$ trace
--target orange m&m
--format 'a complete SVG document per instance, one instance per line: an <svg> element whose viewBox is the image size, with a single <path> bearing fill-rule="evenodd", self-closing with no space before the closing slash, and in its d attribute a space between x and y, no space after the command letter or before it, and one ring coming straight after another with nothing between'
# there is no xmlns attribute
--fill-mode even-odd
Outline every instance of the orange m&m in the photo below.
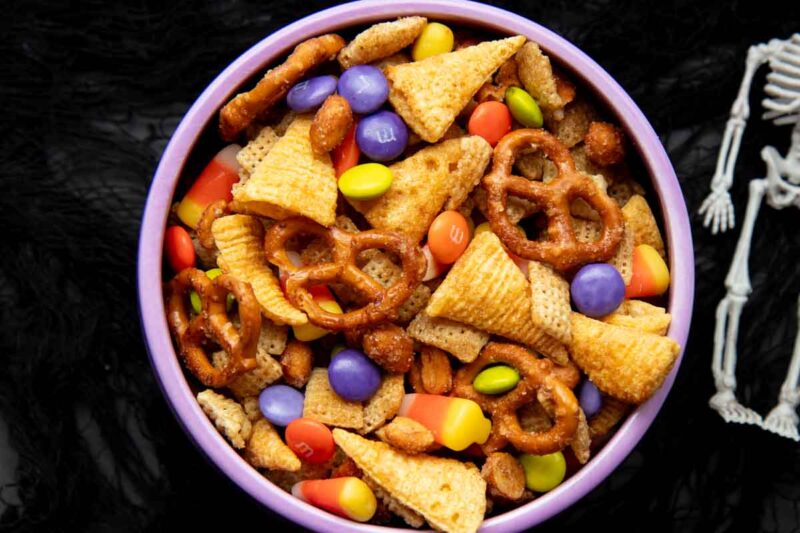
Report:
<svg viewBox="0 0 800 533"><path fill-rule="evenodd" d="M179 272L186 268L195 266L196 259L196 255L193 243L191 237L185 228L178 226L171 226L165 231L164 244L167 258L170 265L175 272Z"/></svg>
<svg viewBox="0 0 800 533"><path fill-rule="evenodd" d="M456 211L449 210L441 213L435 218L428 231L428 239L427 244L433 257L439 262L445 264L453 264L465 250L470 240L469 225L465 217Z"/></svg>
<svg viewBox="0 0 800 533"><path fill-rule="evenodd" d="M318 421L307 418L298 418L289 423L285 431L285 439L288 446L301 460L314 464L321 464L327 462L335 453L335 444L332 433L328 427Z"/></svg>
<svg viewBox="0 0 800 533"><path fill-rule="evenodd" d="M480 135L493 147L498 143L501 138L511 131L512 125L512 116L507 106L501 102L493 101L488 101L480 104L473 110L468 123L468 132L472 135Z"/></svg>

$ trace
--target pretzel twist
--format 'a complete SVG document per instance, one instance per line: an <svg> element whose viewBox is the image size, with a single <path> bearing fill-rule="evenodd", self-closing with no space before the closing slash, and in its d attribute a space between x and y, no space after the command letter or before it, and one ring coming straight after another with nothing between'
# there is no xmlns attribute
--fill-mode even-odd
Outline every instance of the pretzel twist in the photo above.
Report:
<svg viewBox="0 0 800 533"><path fill-rule="evenodd" d="M492 230L509 250L520 257L545 262L562 272L586 263L607 261L614 255L622 238L624 229L621 210L614 200L609 197L588 177L578 172L569 151L556 137L541 129L520 129L511 132L501 139L494 151L492 171L481 180L487 195L488 216ZM547 240L529 241L506 214L506 205L509 194L523 198L533 203L538 212L543 212L547 218ZM517 153L533 145L538 147L557 168L557 176L549 183L528 180L511 174ZM602 233L598 240L591 242L580 242L576 239L570 213L570 204L580 197L599 213L602 224Z"/></svg>
<svg viewBox="0 0 800 533"><path fill-rule="evenodd" d="M297 45L284 63L268 71L252 90L237 95L220 110L219 131L222 138L227 141L234 141L247 127L270 109L288 93L289 89L309 71L334 58L346 42L337 34L328 34L306 40Z"/></svg>
<svg viewBox="0 0 800 533"><path fill-rule="evenodd" d="M224 200L216 200L207 205L203 211L196 227L196 233L198 241L203 248L210 250L216 249L215 240L212 231L212 225L215 220L231 213L228 203Z"/></svg>
<svg viewBox="0 0 800 533"><path fill-rule="evenodd" d="M289 273L286 283L286 293L290 302L307 313L310 322L323 328L334 331L347 330L396 319L398 309L410 296L420 283L425 266L421 251L409 237L398 232L373 230L356 233L350 233L334 227L326 228L307 219L296 217L276 223L265 234L265 248L267 259L272 264ZM375 248L393 252L400 258L402 265L402 275L387 289L356 266L356 258L361 251ZM312 286L336 282L348 285L362 294L368 303L359 309L340 314L331 313L320 306L309 291ZM286 242L297 235L311 235L323 238L332 249L332 261L303 267L296 266L287 255Z"/></svg>
<svg viewBox="0 0 800 533"><path fill-rule="evenodd" d="M493 342L486 345L477 359L459 370L455 377L453 395L473 400L492 416L492 431L489 439L483 446L485 453L501 450L509 441L520 452L538 455L553 453L566 447L574 437L579 421L579 404L571 389L560 378L572 380L573 369L556 370L551 360L536 358L531 352L517 345ZM487 395L476 391L472 384L476 376L487 366L495 363L504 363L513 366L521 374L521 379L514 389L501 396ZM524 405L535 400L539 392L545 392L553 403L554 424L550 429L540 432L528 433L520 427L517 410Z"/></svg>
<svg viewBox="0 0 800 533"><path fill-rule="evenodd" d="M178 273L168 285L168 323L180 350L180 356L186 367L200 382L209 387L216 388L225 386L238 376L257 367L255 356L261 325L260 307L249 285L229 275L223 274L211 281L202 270L187 268ZM207 339L215 341L228 355L228 362L222 367L215 367L210 361L204 345ZM190 320L187 306L190 289L197 291L203 305L201 313ZM237 300L240 325L238 329L231 321L228 315L226 305L229 291Z"/></svg>

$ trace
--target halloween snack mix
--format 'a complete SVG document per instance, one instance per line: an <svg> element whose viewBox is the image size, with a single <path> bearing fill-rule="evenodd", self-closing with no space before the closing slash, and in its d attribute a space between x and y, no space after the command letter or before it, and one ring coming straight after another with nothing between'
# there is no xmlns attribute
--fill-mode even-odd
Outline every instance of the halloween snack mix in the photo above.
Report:
<svg viewBox="0 0 800 533"><path fill-rule="evenodd" d="M671 319L662 302L670 281L665 247L655 213L633 178L624 133L592 103L591 95L559 71L538 45L521 36L482 40L421 16L375 23L349 40L333 33L306 40L248 90L236 96L219 111L219 134L226 143L176 204L165 238L167 316L177 353L211 423L254 469L304 502L354 521L433 528L454 533L477 531L485 517L509 510L554 489L587 462L630 411L653 395L671 370L681 348L666 335Z"/></svg>

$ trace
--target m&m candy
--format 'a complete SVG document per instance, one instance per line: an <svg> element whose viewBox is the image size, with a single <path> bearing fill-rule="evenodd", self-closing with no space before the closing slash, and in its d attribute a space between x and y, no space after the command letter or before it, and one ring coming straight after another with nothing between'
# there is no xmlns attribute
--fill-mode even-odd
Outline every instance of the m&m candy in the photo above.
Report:
<svg viewBox="0 0 800 533"><path fill-rule="evenodd" d="M354 123L346 135L343 141L331 152L331 156L337 178L341 176L346 171L358 164L360 156L360 152L356 140L356 133L357 123Z"/></svg>
<svg viewBox="0 0 800 533"><path fill-rule="evenodd" d="M297 112L306 112L321 106L325 99L336 91L338 79L334 76L328 75L322 76L314 77L294 85L287 94L287 103L290 108Z"/></svg>
<svg viewBox="0 0 800 533"><path fill-rule="evenodd" d="M593 263L584 266L576 273L570 287L573 302L579 311L588 317L601 317L614 311L621 303L625 295L625 284L618 270L612 265L605 263Z"/></svg>
<svg viewBox="0 0 800 533"><path fill-rule="evenodd" d="M235 143L227 146L215 155L195 181L178 206L176 212L181 221L189 227L195 228L205 208L211 203L217 200L224 200L228 202L232 200L232 186L239 181L239 166L236 157L241 147Z"/></svg>
<svg viewBox="0 0 800 533"><path fill-rule="evenodd" d="M380 369L365 354L358 350L352 349L344 349L333 356L328 368L328 378L331 386L338 395L349 401L363 401L372 397L379 387L381 382Z"/></svg>
<svg viewBox="0 0 800 533"><path fill-rule="evenodd" d="M399 156L405 150L408 140L408 129L404 122L396 113L389 111L380 111L363 118L359 121L356 131L356 142L361 152L374 161L389 161Z"/></svg>
<svg viewBox="0 0 800 533"><path fill-rule="evenodd" d="M171 226L166 230L164 238L164 245L167 258L170 265L175 272L179 272L185 268L194 267L196 262L196 255L193 243L191 237L185 228L178 226Z"/></svg>
<svg viewBox="0 0 800 533"><path fill-rule="evenodd" d="M667 265L655 249L651 245L642 244L634 247L633 258L633 264L631 281L625 289L625 297L630 298L657 296L663 294L670 285L670 275Z"/></svg>
<svg viewBox="0 0 800 533"><path fill-rule="evenodd" d="M387 167L379 163L365 163L351 168L343 173L338 180L338 188L346 198L354 200L369 200L374 199L384 194L391 186L393 179L392 171Z"/></svg>
<svg viewBox="0 0 800 533"><path fill-rule="evenodd" d="M478 135L484 138L491 146L495 146L501 138L511 131L512 125L512 117L507 106L501 102L491 101L480 103L473 111L468 122L468 132L472 135Z"/></svg>
<svg viewBox="0 0 800 533"><path fill-rule="evenodd" d="M427 24L416 40L412 48L412 57L414 61L419 61L432 56L447 53L453 50L454 42L454 35L451 29L445 25L437 22L433 22Z"/></svg>
<svg viewBox="0 0 800 533"><path fill-rule="evenodd" d="M294 420L301 417L303 413L304 396L301 392L287 385L272 385L264 389L259 396L259 407L262 414L268 421L277 426L286 426Z"/></svg>
<svg viewBox="0 0 800 533"><path fill-rule="evenodd" d="M321 464L327 462L335 453L335 444L332 433L328 427L320 422L307 418L298 418L286 425L285 436L286 443L295 454L304 461L314 464Z"/></svg>
<svg viewBox="0 0 800 533"><path fill-rule="evenodd" d="M195 290L191 290L189 295L192 308L195 313L200 314L202 310L202 301L199 295ZM206 275L209 279L213 280L222 274L221 269L217 268L206 270ZM226 305L227 310L231 309L235 298L230 292L227 296Z"/></svg>
<svg viewBox="0 0 800 533"><path fill-rule="evenodd" d="M493 395L507 392L514 388L520 380L520 373L515 369L507 365L495 365L482 370L473 381L473 386L477 392Z"/></svg>
<svg viewBox="0 0 800 533"><path fill-rule="evenodd" d="M542 493L550 491L562 482L566 473L566 460L561 451L545 455L537 455L523 454L518 458L525 472L526 482L526 487L533 491Z"/></svg>
<svg viewBox="0 0 800 533"><path fill-rule="evenodd" d="M434 434L434 441L455 451L465 450L472 443L483 444L488 438L491 428L491 421L483 416L483 412L478 404L469 399L428 394L406 394L401 405L398 415L413 419L425 426Z"/></svg>
<svg viewBox="0 0 800 533"><path fill-rule="evenodd" d="M512 86L507 89L504 98L511 114L519 123L526 127L533 128L540 128L543 124L543 116L539 107L535 100L528 92L521 88Z"/></svg>
<svg viewBox="0 0 800 533"><path fill-rule="evenodd" d="M298 482L292 487L292 495L310 504L340 516L360 522L365 522L372 518L377 508L377 501L373 492L361 479L354 477L340 477L340 478L309 480Z"/></svg>
<svg viewBox="0 0 800 533"><path fill-rule="evenodd" d="M443 212L437 216L429 227L427 244L434 258L439 262L445 264L452 264L459 258L469 244L470 236L469 226L465 217L457 211L449 210Z"/></svg>
<svg viewBox="0 0 800 533"><path fill-rule="evenodd" d="M578 397L580 405L583 410L586 417L591 417L599 411L602 406L602 395L598 388L587 378L585 378L579 387L578 393Z"/></svg>
<svg viewBox="0 0 800 533"><path fill-rule="evenodd" d="M372 113L382 106L387 99L389 92L388 82L380 69L370 65L358 65L345 70L339 79L337 87L338 93L348 101L353 112L361 114Z"/></svg>

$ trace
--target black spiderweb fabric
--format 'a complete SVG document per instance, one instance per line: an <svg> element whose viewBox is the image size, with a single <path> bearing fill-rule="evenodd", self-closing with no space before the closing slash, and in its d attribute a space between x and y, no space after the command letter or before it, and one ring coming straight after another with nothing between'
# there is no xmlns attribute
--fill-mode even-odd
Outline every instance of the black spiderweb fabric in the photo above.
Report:
<svg viewBox="0 0 800 533"><path fill-rule="evenodd" d="M154 382L139 331L134 277L139 219L155 165L178 121L204 87L233 59L264 36L302 16L328 6L330 2L186 2L10 2L4 3L0 20L0 214L0 416L8 430L6 442L0 441L0 529L10 531L78 531L205 530L232 526L288 530L293 526L258 506L212 468L182 433ZM712 238L693 215L698 285L692 334L675 387L653 427L620 468L586 498L537 529L541 531L571 531L580 527L616 531L800 531L800 465L797 444L757 429L724 424L705 404L713 391L710 364L714 309L724 292L723 281L739 231ZM706 195L724 125L739 83L748 45L800 31L796 8L781 2L564 2L541 0L534 2L492 2L544 24L578 45L610 72L641 106L668 148L693 214ZM745 311L740 339L739 397L762 414L774 405L797 331L798 255L800 248L797 211L764 209L759 217L751 262L753 294ZM746 129L733 192L737 215L743 216L748 179L764 175L758 152L767 143L786 150L790 131L758 121L763 71L757 77L751 100L754 115Z"/></svg>

